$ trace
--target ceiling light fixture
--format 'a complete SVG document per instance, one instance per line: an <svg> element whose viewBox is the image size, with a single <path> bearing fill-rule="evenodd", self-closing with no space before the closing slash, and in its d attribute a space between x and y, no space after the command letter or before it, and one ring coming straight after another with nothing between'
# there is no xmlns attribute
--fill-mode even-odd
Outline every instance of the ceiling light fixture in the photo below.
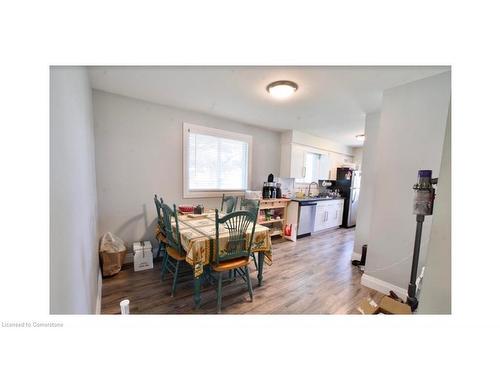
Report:
<svg viewBox="0 0 500 375"><path fill-rule="evenodd" d="M285 80L279 80L281 81L276 81L269 84L266 89L274 98L281 99L285 99L291 96L298 89L298 85L294 82Z"/></svg>
<svg viewBox="0 0 500 375"><path fill-rule="evenodd" d="M361 135L356 135L356 139L359 141L364 142L365 138L365 135L363 134L359 134Z"/></svg>

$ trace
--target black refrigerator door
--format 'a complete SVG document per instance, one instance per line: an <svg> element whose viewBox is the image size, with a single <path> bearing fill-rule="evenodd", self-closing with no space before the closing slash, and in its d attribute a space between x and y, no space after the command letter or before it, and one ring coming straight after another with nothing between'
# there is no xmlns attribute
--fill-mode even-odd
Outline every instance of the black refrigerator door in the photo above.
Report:
<svg viewBox="0 0 500 375"><path fill-rule="evenodd" d="M337 168L337 176L336 181L339 182L339 181L348 183L350 184L352 180L353 170L350 168Z"/></svg>
<svg viewBox="0 0 500 375"><path fill-rule="evenodd" d="M337 168L337 177L336 184L335 188L338 189L343 197L348 198L348 197L352 183L352 170L349 168Z"/></svg>

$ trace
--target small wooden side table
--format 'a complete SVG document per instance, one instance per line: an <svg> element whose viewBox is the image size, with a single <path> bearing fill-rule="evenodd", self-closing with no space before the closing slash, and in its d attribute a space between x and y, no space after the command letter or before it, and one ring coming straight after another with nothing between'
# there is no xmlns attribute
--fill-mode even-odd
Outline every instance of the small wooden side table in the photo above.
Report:
<svg viewBox="0 0 500 375"><path fill-rule="evenodd" d="M260 199L260 205L258 219L259 224L272 227L273 229L270 234L272 236L280 235L283 239L285 236L284 231L284 227L286 222L287 216L287 209L288 205L291 200L286 198L280 198L276 199ZM279 224L279 228L276 227L275 224Z"/></svg>

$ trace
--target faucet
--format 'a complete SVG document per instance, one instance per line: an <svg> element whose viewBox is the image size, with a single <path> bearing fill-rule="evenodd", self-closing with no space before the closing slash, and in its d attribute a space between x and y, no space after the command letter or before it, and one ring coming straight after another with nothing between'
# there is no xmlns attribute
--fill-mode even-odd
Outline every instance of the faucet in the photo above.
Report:
<svg viewBox="0 0 500 375"><path fill-rule="evenodd" d="M319 186L317 182L314 181L310 183L308 187L308 192L307 196L309 197L311 196L310 193L311 185L314 184L318 187L319 190Z"/></svg>

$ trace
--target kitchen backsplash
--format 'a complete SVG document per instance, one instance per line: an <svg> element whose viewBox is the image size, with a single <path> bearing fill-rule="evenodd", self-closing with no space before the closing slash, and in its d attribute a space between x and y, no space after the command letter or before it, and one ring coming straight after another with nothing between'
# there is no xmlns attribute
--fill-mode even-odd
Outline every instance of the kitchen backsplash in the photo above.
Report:
<svg viewBox="0 0 500 375"><path fill-rule="evenodd" d="M295 186L295 193L302 192L306 195L308 193L309 185L308 183L296 183ZM319 190L317 186L318 185L313 184L310 189L310 194L313 195L317 195L319 194Z"/></svg>
<svg viewBox="0 0 500 375"><path fill-rule="evenodd" d="M283 196L290 194L294 197L296 193L302 192L306 195L308 191L309 185L308 183L296 183L294 178L279 178L279 182L281 183L281 187ZM319 189L314 183L311 187L310 193L313 195L319 195Z"/></svg>

